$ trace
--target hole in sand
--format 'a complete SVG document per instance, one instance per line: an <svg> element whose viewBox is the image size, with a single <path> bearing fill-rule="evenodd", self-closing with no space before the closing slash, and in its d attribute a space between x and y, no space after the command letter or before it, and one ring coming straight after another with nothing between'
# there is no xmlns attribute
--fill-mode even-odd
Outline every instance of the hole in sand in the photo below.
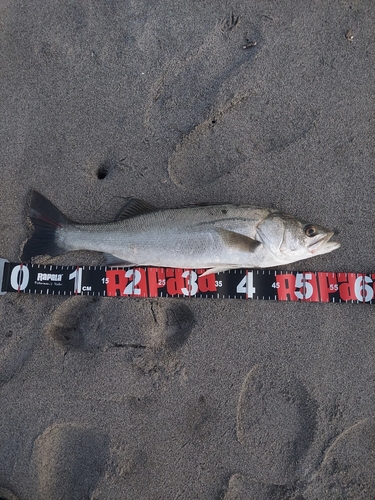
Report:
<svg viewBox="0 0 375 500"><path fill-rule="evenodd" d="M100 181L101 180L105 179L108 174L108 167L105 165L101 165L98 169L97 173L97 177Z"/></svg>

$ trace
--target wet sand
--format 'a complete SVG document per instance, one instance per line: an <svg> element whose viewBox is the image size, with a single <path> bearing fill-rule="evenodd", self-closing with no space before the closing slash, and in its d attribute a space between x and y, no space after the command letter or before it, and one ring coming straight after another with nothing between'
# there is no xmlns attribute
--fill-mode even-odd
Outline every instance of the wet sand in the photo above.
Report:
<svg viewBox="0 0 375 500"><path fill-rule="evenodd" d="M272 206L335 229L342 246L338 251L287 267L304 271L374 271L373 241L375 48L374 25L375 6L371 0L330 2L126 1L1 1L1 148L0 256L16 263L28 233L27 202L31 188L40 191L72 219L81 222L111 221L129 195L159 206L172 207L201 202L226 202ZM234 300L153 299L29 296L8 294L0 298L0 497L9 500L48 500L189 499L262 500L373 499L375 495L375 367L374 306L351 304L278 303ZM39 261L66 264L97 264L101 257L83 252Z"/></svg>

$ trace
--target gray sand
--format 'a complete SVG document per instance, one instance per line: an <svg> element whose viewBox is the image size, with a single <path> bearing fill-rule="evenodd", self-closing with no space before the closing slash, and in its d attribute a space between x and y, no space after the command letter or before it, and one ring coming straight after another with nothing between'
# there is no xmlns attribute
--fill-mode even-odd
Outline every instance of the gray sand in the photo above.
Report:
<svg viewBox="0 0 375 500"><path fill-rule="evenodd" d="M374 271L374 187L375 6L373 0L309 1L112 1L86 0L78 2L1 0L1 173L0 256L16 262L27 234L26 209L29 190L38 189L73 219L83 222L110 221L130 194L156 205L170 207L199 202L249 203L275 207L338 230L342 249L289 267L297 270ZM110 299L38 297L7 295L0 298L0 378L1 382L0 453L0 498L26 500L198 499L261 500L375 499L375 357L374 310L373 306L180 299ZM73 264L98 263L97 255L82 253L46 261Z"/></svg>

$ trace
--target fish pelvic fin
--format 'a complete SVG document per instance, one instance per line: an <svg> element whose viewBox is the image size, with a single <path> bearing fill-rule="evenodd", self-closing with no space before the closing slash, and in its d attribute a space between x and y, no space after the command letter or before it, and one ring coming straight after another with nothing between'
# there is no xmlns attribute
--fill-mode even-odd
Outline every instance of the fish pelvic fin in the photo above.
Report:
<svg viewBox="0 0 375 500"><path fill-rule="evenodd" d="M136 266L136 264L122 259L117 257L112 254L108 253L104 253L103 255L104 259L103 264L104 266L113 267L122 267L126 266L128 267L132 267Z"/></svg>
<svg viewBox="0 0 375 500"><path fill-rule="evenodd" d="M204 273L200 274L199 277L203 277L209 275L218 273L226 271L231 268L225 267L215 267L213 268L207 269Z"/></svg>
<svg viewBox="0 0 375 500"><path fill-rule="evenodd" d="M66 252L65 248L59 245L59 241L56 237L57 230L72 223L69 219L58 210L51 202L38 192L33 191L31 195L29 217L34 227L34 230L30 238L25 244L22 251L21 262L30 262L31 258L35 256L47 254L51 256L56 256Z"/></svg>

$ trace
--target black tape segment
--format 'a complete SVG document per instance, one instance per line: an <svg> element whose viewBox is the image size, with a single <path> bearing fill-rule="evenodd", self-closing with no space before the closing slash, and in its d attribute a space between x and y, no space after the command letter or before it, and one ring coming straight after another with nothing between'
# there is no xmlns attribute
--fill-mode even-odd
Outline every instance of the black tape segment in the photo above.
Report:
<svg viewBox="0 0 375 500"><path fill-rule="evenodd" d="M95 266L65 266L11 263L4 259L0 259L0 294L11 292L34 294L62 295L66 296L75 295L134 297L178 297L254 299L277 301L320 302L342 302L375 304L375 273L339 273L282 271L270 269L238 269L202 276L204 269L189 270L185 269L143 267L131 268Z"/></svg>

